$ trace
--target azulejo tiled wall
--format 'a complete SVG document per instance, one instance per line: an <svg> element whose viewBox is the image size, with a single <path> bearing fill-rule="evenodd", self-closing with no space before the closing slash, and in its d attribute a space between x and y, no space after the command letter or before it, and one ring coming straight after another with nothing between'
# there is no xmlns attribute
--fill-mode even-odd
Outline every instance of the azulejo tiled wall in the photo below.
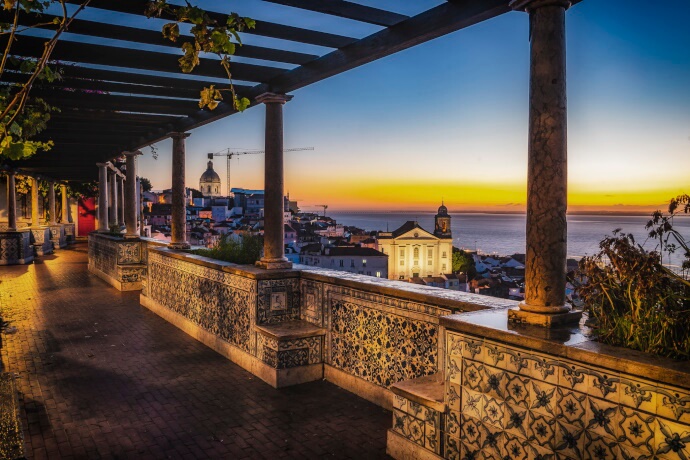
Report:
<svg viewBox="0 0 690 460"><path fill-rule="evenodd" d="M590 363L582 363L472 336L449 331L446 335L446 400L447 410L443 435L445 458L527 459L531 458L596 459L690 459L690 393L684 389L656 384L633 375L610 371Z"/></svg>
<svg viewBox="0 0 690 460"><path fill-rule="evenodd" d="M90 234L89 239L89 270L105 278L121 290L137 290L142 288L142 281L146 272L146 261L142 256L145 251L146 242L140 241L129 241L119 238L95 234Z"/></svg>
<svg viewBox="0 0 690 460"><path fill-rule="evenodd" d="M283 278L281 279L262 280L258 281L258 300L256 318L256 324L270 324L300 319L300 299L299 280L296 278Z"/></svg>
<svg viewBox="0 0 690 460"><path fill-rule="evenodd" d="M256 280L228 273L221 270L197 264L180 259L162 255L155 252L148 252L147 296L161 305L181 315L203 329L247 352L252 352L251 339L253 335L251 313L254 309L257 299L257 284Z"/></svg>
<svg viewBox="0 0 690 460"><path fill-rule="evenodd" d="M324 362L340 370L379 386L387 388L400 381L432 374L438 372L440 334L439 317L450 314L450 310L423 303L416 302L374 292L307 279L301 279L302 303L301 318L328 330L324 347Z"/></svg>
<svg viewBox="0 0 690 460"><path fill-rule="evenodd" d="M256 356L261 360L273 368L278 369L285 369L314 364L322 363L322 336L317 336L285 340L279 340L275 338L267 336L261 333L257 333L257 337Z"/></svg>
<svg viewBox="0 0 690 460"><path fill-rule="evenodd" d="M402 436L406 439L440 456L442 447L441 428L442 414L432 408L424 406L416 402L399 395L395 395L393 403L393 425L392 430Z"/></svg>
<svg viewBox="0 0 690 460"><path fill-rule="evenodd" d="M23 228L21 231L0 231L0 265L19 264L30 263L33 259L33 250L30 243L31 237L31 232Z"/></svg>

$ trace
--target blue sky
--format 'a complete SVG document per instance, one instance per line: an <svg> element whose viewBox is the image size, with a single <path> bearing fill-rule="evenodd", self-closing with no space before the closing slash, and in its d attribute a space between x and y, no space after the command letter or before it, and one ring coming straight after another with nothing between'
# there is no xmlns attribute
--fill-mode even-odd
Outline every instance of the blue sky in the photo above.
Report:
<svg viewBox="0 0 690 460"><path fill-rule="evenodd" d="M527 112L529 53L527 14L513 12L405 51L296 91L292 102L285 106L285 147L314 146L314 151L289 153L286 157L286 188L306 205L314 200L327 202L337 209L423 208L445 196L451 209L501 208L508 209L524 207L524 187L526 176ZM570 208L656 206L674 194L687 191L690 163L690 14L690 2L671 0L653 8L639 0L585 0L567 12L569 125ZM187 142L187 184L194 187L206 166L206 152L228 148L263 148L263 107L258 107L193 131ZM235 11L254 18L318 28L359 38L376 31L376 27L250 0L231 3ZM263 187L263 155L251 155L232 162L232 186L251 188ZM159 189L170 187L170 142L160 142L158 161L148 154L140 160L141 172ZM440 2L371 1L363 3L409 14ZM245 42L322 53L314 47L252 36ZM220 160L215 167L224 180L225 164Z"/></svg>

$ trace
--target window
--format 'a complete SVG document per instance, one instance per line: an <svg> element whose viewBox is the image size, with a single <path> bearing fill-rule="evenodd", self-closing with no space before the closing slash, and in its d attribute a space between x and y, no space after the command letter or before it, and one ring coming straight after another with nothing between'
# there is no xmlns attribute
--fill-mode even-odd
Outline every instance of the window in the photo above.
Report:
<svg viewBox="0 0 690 460"><path fill-rule="evenodd" d="M351 259L350 267L355 267L355 263L354 259Z"/></svg>
<svg viewBox="0 0 690 460"><path fill-rule="evenodd" d="M404 280L404 275L400 275L399 278L400 280Z"/></svg>
<svg viewBox="0 0 690 460"><path fill-rule="evenodd" d="M428 249L428 258L433 258L433 249Z"/></svg>
<svg viewBox="0 0 690 460"><path fill-rule="evenodd" d="M442 254L442 258L447 258L447 253L445 250Z"/></svg>
<svg viewBox="0 0 690 460"><path fill-rule="evenodd" d="M380 277L379 278L381 277L381 272L379 271L376 272L376 277Z"/></svg>
<svg viewBox="0 0 690 460"><path fill-rule="evenodd" d="M371 271L367 271L366 275L367 273L367 275L371 276Z"/></svg>
<svg viewBox="0 0 690 460"><path fill-rule="evenodd" d="M405 257L405 251L404 249L400 249L400 257L403 258Z"/></svg>
<svg viewBox="0 0 690 460"><path fill-rule="evenodd" d="M442 271L445 272L446 270L446 264L443 264L442 267Z"/></svg>
<svg viewBox="0 0 690 460"><path fill-rule="evenodd" d="M401 260L400 263L401 266L404 266L405 264L404 260Z"/></svg>
<svg viewBox="0 0 690 460"><path fill-rule="evenodd" d="M344 267L344 262L343 260L339 260L339 265L340 267Z"/></svg>
<svg viewBox="0 0 690 460"><path fill-rule="evenodd" d="M364 259L362 261L362 266L365 267L366 267L367 261L368 260Z"/></svg>
<svg viewBox="0 0 690 460"><path fill-rule="evenodd" d="M417 247L415 247L413 253L414 258L417 259L419 258L419 248Z"/></svg>
<svg viewBox="0 0 690 460"><path fill-rule="evenodd" d="M428 261L428 265L431 266L432 265L432 261L430 258Z"/></svg>

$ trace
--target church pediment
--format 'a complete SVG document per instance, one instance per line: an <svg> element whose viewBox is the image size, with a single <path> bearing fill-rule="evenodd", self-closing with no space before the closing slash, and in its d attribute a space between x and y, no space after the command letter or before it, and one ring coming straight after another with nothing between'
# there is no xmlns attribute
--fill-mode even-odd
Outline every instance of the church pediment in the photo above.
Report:
<svg viewBox="0 0 690 460"><path fill-rule="evenodd" d="M438 240L439 238L427 231L420 227L416 227L416 228L406 231L395 238L399 240L402 239L419 239L430 240L428 239Z"/></svg>

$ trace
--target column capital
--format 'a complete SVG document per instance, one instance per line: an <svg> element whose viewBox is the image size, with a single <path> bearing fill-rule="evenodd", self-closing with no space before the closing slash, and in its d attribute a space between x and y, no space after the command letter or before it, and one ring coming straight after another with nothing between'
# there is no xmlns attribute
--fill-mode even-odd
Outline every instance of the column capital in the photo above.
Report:
<svg viewBox="0 0 690 460"><path fill-rule="evenodd" d="M528 13L539 8L549 6L558 6L562 7L567 10L572 4L572 1L568 0L511 0L509 4L510 8L516 11L523 11Z"/></svg>
<svg viewBox="0 0 690 460"><path fill-rule="evenodd" d="M128 157L129 156L136 156L143 155L143 153L139 150L135 150L137 151L126 151L122 154Z"/></svg>
<svg viewBox="0 0 690 460"><path fill-rule="evenodd" d="M107 161L106 163L102 163L98 162L97 164L96 162L96 166L100 168L107 167L108 165Z"/></svg>
<svg viewBox="0 0 690 460"><path fill-rule="evenodd" d="M183 139L184 139L190 136L192 134L190 133L173 131L168 133L168 136L172 138Z"/></svg>
<svg viewBox="0 0 690 460"><path fill-rule="evenodd" d="M283 104L290 101L294 96L290 95L274 93L270 92L266 92L259 95L255 98L256 102L259 103L269 104L270 103L278 103Z"/></svg>

